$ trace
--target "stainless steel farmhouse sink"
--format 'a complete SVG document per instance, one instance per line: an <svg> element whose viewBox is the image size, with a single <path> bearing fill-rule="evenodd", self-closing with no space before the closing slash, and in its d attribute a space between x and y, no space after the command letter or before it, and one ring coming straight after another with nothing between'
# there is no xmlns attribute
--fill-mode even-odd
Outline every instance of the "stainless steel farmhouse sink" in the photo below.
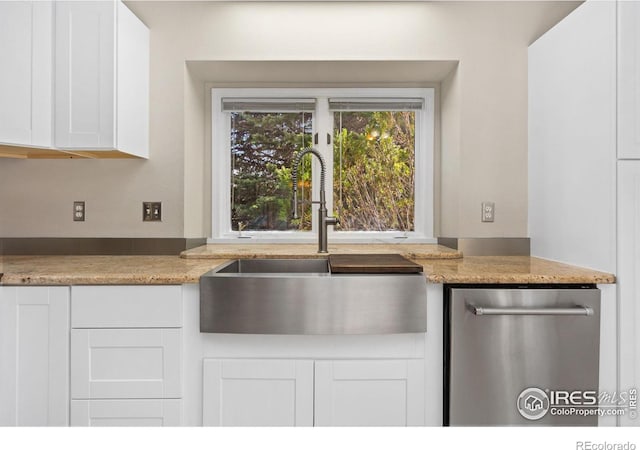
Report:
<svg viewBox="0 0 640 450"><path fill-rule="evenodd" d="M305 259L242 259L234 260L204 274L200 279L200 331L212 333L295 334L382 334L420 332L426 331L426 280L421 273L401 274L387 274L331 273L327 258L309 258Z"/></svg>

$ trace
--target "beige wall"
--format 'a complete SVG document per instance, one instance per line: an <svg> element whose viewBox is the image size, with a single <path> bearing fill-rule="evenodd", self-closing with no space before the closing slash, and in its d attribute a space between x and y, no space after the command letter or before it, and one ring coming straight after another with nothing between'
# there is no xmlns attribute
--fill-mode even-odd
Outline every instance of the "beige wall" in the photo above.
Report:
<svg viewBox="0 0 640 450"><path fill-rule="evenodd" d="M442 144L438 222L441 236L523 236L527 235L527 45L575 7L578 3L532 2L320 3L259 3L149 2L127 2L151 29L151 152L150 161L28 161L0 160L0 236L131 236L194 237L208 235L208 205L210 201L208 139L206 132L207 82L236 80L206 80L193 75L185 66L185 61L403 61L460 60L457 71L440 84L442 115ZM141 201L163 201L163 223L141 223ZM496 202L496 223L480 223L480 204L483 199ZM87 222L78 224L71 221L72 200L87 200ZM354 64L353 73L327 74L327 82L358 82L358 65ZM244 85L265 81L258 63L256 71L244 75ZM431 75L426 74L414 83L429 84ZM267 81L283 83L291 82L284 73L281 79ZM393 74L383 81L395 82Z"/></svg>

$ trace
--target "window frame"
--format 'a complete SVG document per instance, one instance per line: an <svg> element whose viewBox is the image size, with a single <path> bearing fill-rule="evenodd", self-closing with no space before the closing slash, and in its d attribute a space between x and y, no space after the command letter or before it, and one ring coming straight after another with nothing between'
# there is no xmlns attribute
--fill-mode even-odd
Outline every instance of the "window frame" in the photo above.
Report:
<svg viewBox="0 0 640 450"><path fill-rule="evenodd" d="M313 145L327 160L326 187L327 207L331 216L333 211L333 142L329 143L321 137L328 133L333 134L333 111L329 110L328 99L337 97L360 98L385 97L392 98L424 98L424 109L415 111L415 142L414 231L409 232L393 231L335 231L329 226L329 239L334 242L417 242L435 243L434 232L434 186L435 88L217 88L211 88L211 173L212 177L211 218L211 235L207 243L236 242L245 241L305 243L317 241L317 206L312 208L312 231L233 231L231 227L231 145L230 138L231 126L230 113L222 111L222 98L316 98L316 109L313 113L312 135L319 134L318 144ZM314 157L312 172L312 200L319 198L319 164Z"/></svg>

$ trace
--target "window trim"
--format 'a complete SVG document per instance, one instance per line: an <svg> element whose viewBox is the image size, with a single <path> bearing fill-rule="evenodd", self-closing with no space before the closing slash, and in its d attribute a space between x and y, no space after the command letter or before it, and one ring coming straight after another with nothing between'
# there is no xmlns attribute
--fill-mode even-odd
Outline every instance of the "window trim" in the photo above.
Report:
<svg viewBox="0 0 640 450"><path fill-rule="evenodd" d="M294 231L245 231L241 233L231 230L230 178L231 157L229 112L222 112L222 98L317 98L312 133L333 129L333 112L328 109L328 99L337 97L366 99L380 97L424 99L424 109L416 111L415 198L414 232L374 231L335 231L329 228L329 240L335 242L417 242L434 243L434 186L435 88L211 88L211 144L212 205L211 226L211 237L207 239L207 243L235 242L276 242L307 243L317 241L316 222L317 208L313 208L312 232ZM327 206L331 214L333 210L333 170L327 170L327 198ZM319 180L319 163L313 160L312 195L314 200L318 198ZM325 144L321 138L318 145L313 145L329 160L333 160L333 143ZM327 104L326 109L318 108L322 104Z"/></svg>

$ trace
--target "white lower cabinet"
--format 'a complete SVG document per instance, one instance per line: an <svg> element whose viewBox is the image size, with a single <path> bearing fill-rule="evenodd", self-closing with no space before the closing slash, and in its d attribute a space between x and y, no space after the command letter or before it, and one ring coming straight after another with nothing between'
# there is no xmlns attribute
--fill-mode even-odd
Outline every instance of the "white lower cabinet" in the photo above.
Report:
<svg viewBox="0 0 640 450"><path fill-rule="evenodd" d="M333 360L205 359L203 363L203 426L395 426L424 425L424 361L420 359L384 360Z"/></svg>
<svg viewBox="0 0 640 450"><path fill-rule="evenodd" d="M209 426L313 426L313 361L305 360L231 360L205 359L203 363L203 425Z"/></svg>
<svg viewBox="0 0 640 450"><path fill-rule="evenodd" d="M179 426L181 422L181 401L177 399L157 399L135 400L128 399L124 400L71 400L71 426L115 426L119 427L130 426Z"/></svg>
<svg viewBox="0 0 640 450"><path fill-rule="evenodd" d="M181 398L181 329L73 329L71 335L72 362L71 367L71 393L73 399L160 398Z"/></svg>
<svg viewBox="0 0 640 450"><path fill-rule="evenodd" d="M178 286L72 286L71 291L72 302L71 321L71 425L84 426L178 426L182 424L182 401L183 353L181 302L182 289Z"/></svg>
<svg viewBox="0 0 640 450"><path fill-rule="evenodd" d="M332 361L315 361L315 426L413 426L424 425L425 414L424 407L424 360L366 360Z"/></svg>
<svg viewBox="0 0 640 450"><path fill-rule="evenodd" d="M312 426L394 426L438 424L437 414L425 414L425 362L424 335L354 336L291 336L223 335L200 332L198 326L199 301L197 287L153 286L13 287L0 285L0 426L28 425L119 426ZM441 368L428 371L432 384L441 377ZM180 305L185 308L184 328Z"/></svg>
<svg viewBox="0 0 640 450"><path fill-rule="evenodd" d="M0 287L0 426L68 426L69 406L69 378L68 374L69 358L69 287L8 287Z"/></svg>

